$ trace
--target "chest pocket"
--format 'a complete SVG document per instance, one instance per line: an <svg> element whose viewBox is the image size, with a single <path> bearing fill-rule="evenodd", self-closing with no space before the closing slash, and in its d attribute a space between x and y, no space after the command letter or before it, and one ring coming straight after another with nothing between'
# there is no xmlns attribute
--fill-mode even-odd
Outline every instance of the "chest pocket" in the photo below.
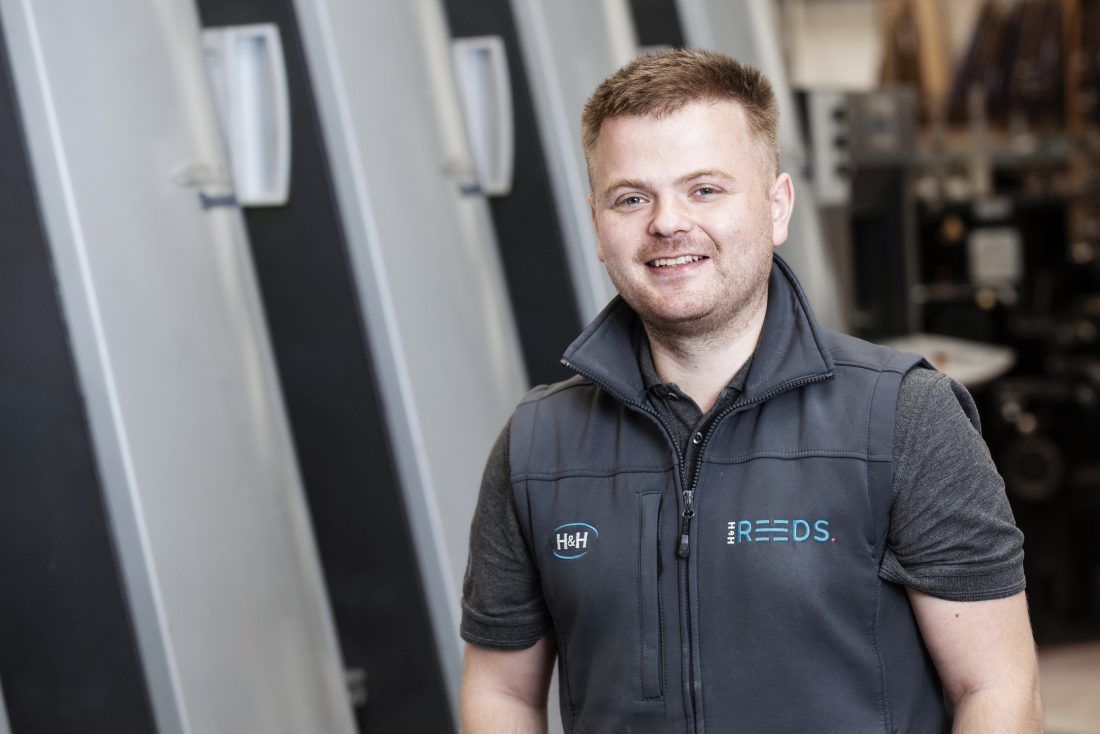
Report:
<svg viewBox="0 0 1100 734"><path fill-rule="evenodd" d="M527 481L527 499L531 506L531 532L545 598L555 625L574 703L581 706L588 690L601 697L613 695L620 701L660 701L664 696L666 659L665 602L674 602L662 588L675 574L668 538L669 522L676 514L671 478L664 472L644 475L624 474L606 478L576 477L544 482Z"/></svg>

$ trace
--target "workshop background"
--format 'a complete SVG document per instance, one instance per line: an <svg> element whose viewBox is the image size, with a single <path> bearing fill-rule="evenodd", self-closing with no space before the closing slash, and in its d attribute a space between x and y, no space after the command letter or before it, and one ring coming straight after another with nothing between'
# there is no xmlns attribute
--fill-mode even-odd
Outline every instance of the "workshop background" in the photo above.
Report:
<svg viewBox="0 0 1100 734"><path fill-rule="evenodd" d="M801 91L810 148L810 175L836 261L844 263L852 326L868 338L901 341L969 386L980 408L985 438L1004 480L1017 522L1024 531L1029 605L1040 652L1047 732L1099 732L1100 631L1100 278L1100 3L1052 0L887 3L819 0L782 2L783 38L793 85Z"/></svg>
<svg viewBox="0 0 1100 734"><path fill-rule="evenodd" d="M755 64L773 80L782 107L781 158L799 193L790 242L783 246L824 324L920 353L970 388L1026 544L1026 573L1050 734L1100 733L1100 0L101 0L0 0L0 734L350 734L455 731L462 645L457 632L467 536L485 456L513 407L529 386L568 377L559 354L614 293L595 252L579 132L580 107L599 81L638 53L671 45L714 49Z"/></svg>

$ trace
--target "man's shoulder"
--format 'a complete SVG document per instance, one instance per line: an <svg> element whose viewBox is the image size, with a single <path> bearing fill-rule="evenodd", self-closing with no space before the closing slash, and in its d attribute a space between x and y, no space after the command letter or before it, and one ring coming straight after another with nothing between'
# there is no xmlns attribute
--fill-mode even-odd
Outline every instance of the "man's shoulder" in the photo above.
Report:
<svg viewBox="0 0 1100 734"><path fill-rule="evenodd" d="M518 411L526 406L536 404L549 399L569 399L580 396L588 391L597 390L596 386L589 380L579 375L575 375L564 380L549 384L538 385L531 388L518 404L516 410Z"/></svg>
<svg viewBox="0 0 1100 734"><path fill-rule="evenodd" d="M822 329L823 341L837 367L864 369L875 371L893 371L905 374L918 365L927 365L923 357L915 353L903 352L888 346L878 344L841 332Z"/></svg>
<svg viewBox="0 0 1100 734"><path fill-rule="evenodd" d="M947 417L960 414L965 416L968 422L980 431L980 417L973 398L966 387L948 375L933 368L927 369L915 369L906 374L900 386L898 400L898 415L904 419L913 418L933 430Z"/></svg>
<svg viewBox="0 0 1100 734"><path fill-rule="evenodd" d="M576 375L565 380L550 384L539 385L530 389L514 410L510 422L512 447L530 446L539 425L544 428L554 424L561 430L567 425L575 423L589 412L594 403L601 402L594 396L600 389L587 378Z"/></svg>
<svg viewBox="0 0 1100 734"><path fill-rule="evenodd" d="M523 478L559 476L582 468L604 467L598 471L612 471L614 452L609 454L603 441L593 440L594 436L614 436L625 424L645 420L632 411L624 411L622 403L592 381L578 376L557 383L534 387L519 404L513 414L510 424L510 475L513 482ZM643 446L631 446L631 452L641 452L653 443L654 437L650 436Z"/></svg>
<svg viewBox="0 0 1100 734"><path fill-rule="evenodd" d="M933 425L944 415L962 414L980 432L980 419L973 399L965 387L933 366L919 354L900 351L888 346L877 344L840 332L823 330L825 342L837 366L874 372L896 372L901 375L897 390L896 414L901 418L900 429L915 415L918 422Z"/></svg>

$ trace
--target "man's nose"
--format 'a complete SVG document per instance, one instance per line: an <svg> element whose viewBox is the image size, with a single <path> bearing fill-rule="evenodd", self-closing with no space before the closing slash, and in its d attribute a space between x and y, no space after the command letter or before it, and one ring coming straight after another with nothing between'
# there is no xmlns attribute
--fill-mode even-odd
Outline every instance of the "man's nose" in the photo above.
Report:
<svg viewBox="0 0 1100 734"><path fill-rule="evenodd" d="M692 222L683 202L678 201L674 198L662 197L656 200L652 210L652 217L649 227L650 236L668 237L691 230Z"/></svg>

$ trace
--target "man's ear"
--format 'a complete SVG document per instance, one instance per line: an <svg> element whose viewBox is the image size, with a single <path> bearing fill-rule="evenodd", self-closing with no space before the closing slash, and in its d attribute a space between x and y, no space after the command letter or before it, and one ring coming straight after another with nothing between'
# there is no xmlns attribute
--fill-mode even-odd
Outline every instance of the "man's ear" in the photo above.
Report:
<svg viewBox="0 0 1100 734"><path fill-rule="evenodd" d="M772 227L772 236L773 246L782 245L788 238L789 221L792 215L795 202L795 196L793 182L789 174L783 172L777 177L771 191L770 200Z"/></svg>

